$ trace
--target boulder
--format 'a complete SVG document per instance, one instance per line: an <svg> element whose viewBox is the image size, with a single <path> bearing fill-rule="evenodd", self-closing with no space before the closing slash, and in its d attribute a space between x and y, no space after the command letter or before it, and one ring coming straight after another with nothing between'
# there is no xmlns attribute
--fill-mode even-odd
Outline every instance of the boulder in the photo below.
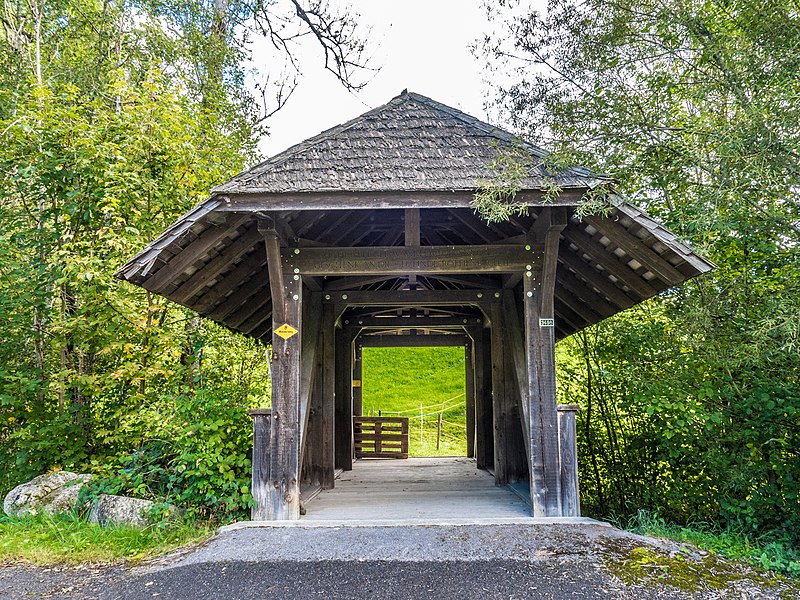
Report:
<svg viewBox="0 0 800 600"><path fill-rule="evenodd" d="M79 492L85 483L92 479L92 475L84 474L78 474L66 471L60 471L39 476L14 488L6 495L3 505L4 512L10 516L22 516L44 512L51 514L70 511L76 507Z"/></svg>
<svg viewBox="0 0 800 600"><path fill-rule="evenodd" d="M94 502L88 521L102 525L127 525L141 527L149 525L151 521L146 513L156 505L153 501L123 496L103 494ZM174 512L171 506L170 513Z"/></svg>

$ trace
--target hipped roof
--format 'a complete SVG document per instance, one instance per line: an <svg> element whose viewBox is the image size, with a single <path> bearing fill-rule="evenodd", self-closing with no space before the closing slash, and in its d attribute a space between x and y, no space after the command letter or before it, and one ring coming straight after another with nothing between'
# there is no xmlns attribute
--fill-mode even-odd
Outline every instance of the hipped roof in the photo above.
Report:
<svg viewBox="0 0 800 600"><path fill-rule="evenodd" d="M547 152L511 134L423 96L405 92L388 103L303 142L214 188L211 197L190 211L117 271L116 276L162 295L232 329L266 341L271 336L271 304L263 239L257 229L257 220L266 216L277 222L293 245L386 246L403 244L404 208L421 208L421 245L476 245L502 243L525 235L546 206L576 206L584 192L610 180L578 167L550 173L543 162ZM609 214L580 220L572 215L561 237L555 306L558 337L566 336L710 269L712 265L640 209L611 196ZM531 158L517 197L530 207L527 213L503 223L487 224L471 210L472 197L481 180L493 178L491 164L501 151L524 152ZM431 289L477 289L501 286L501 275L419 277L420 286ZM405 286L402 278L353 279L330 277L316 283L325 290L391 290ZM563 190L555 199L544 196L554 185Z"/></svg>

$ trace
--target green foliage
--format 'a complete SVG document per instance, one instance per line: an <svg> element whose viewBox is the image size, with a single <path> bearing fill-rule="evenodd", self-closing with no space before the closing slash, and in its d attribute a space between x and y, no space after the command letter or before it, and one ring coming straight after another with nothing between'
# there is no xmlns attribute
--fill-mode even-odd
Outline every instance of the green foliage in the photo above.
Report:
<svg viewBox="0 0 800 600"><path fill-rule="evenodd" d="M203 323L186 310L112 278L112 271L206 195L209 187L242 169L253 156L255 132L242 86L228 85L214 93L193 86L198 78L173 53L174 43L154 11L68 0L37 16L35 2L10 15L27 35L0 37L0 83L0 197L0 331L0 491L56 467L114 475L101 487L174 502L196 515L229 518L246 508L249 498L242 488L249 478L247 408L270 397L264 348L209 323ZM191 58L196 66L222 60L224 79L236 73L224 47L197 49ZM36 41L48 62L31 60ZM37 18L45 19L40 32L35 25Z"/></svg>
<svg viewBox="0 0 800 600"><path fill-rule="evenodd" d="M465 367L465 357L463 348L441 347L437 348L366 348L362 350L363 411L365 415L403 416L409 418L410 438L410 455L415 456L466 456ZM442 419L440 443L437 451L438 416L441 412Z"/></svg>
<svg viewBox="0 0 800 600"><path fill-rule="evenodd" d="M507 1L491 11L504 28L485 47L512 76L511 84L498 92L498 105L529 138L554 148L557 163L580 164L615 177L617 193L640 204L717 264L715 271L592 328L560 345L561 399L584 405L578 419L583 505L594 514L635 514L639 508L655 511L673 523L703 522L800 542L800 439L800 336L800 204L795 200L799 182L800 123L798 53L800 21L794 4L780 1L727 2L683 0L632 2L552 0L542 15L521 2Z"/></svg>
<svg viewBox="0 0 800 600"><path fill-rule="evenodd" d="M783 574L795 578L800 577L800 553L790 540L771 537L755 537L739 529L731 527L723 529L710 527L702 522L682 526L671 524L656 514L641 510L616 524L620 527L643 535L667 538L688 543L694 546L734 560L745 560L758 567Z"/></svg>
<svg viewBox="0 0 800 600"><path fill-rule="evenodd" d="M20 518L0 515L0 561L25 561L40 565L59 564L72 564L84 562L99 563L111 563L123 560L134 562L165 553L191 542L198 542L214 533L210 529L182 523L164 527L137 528L124 526L101 526L89 523L84 519L71 514L53 515L41 514L35 516Z"/></svg>

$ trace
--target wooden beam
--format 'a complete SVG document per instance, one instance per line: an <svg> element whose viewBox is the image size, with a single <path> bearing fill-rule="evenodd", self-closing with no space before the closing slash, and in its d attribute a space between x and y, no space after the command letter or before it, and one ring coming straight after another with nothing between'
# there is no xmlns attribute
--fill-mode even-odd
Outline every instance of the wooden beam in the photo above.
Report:
<svg viewBox="0 0 800 600"><path fill-rule="evenodd" d="M465 345L465 392L466 414L466 426L467 458L474 458L475 454L475 439L476 435L475 416L475 376L474 353L474 344L471 339Z"/></svg>
<svg viewBox="0 0 800 600"><path fill-rule="evenodd" d="M579 408L576 404L558 405L559 435L559 446L561 467L562 515L568 517L580 517L580 508L578 470L576 431L576 413Z"/></svg>
<svg viewBox="0 0 800 600"><path fill-rule="evenodd" d="M323 351L319 348L320 338L320 325L322 313L322 300L320 292L304 292L307 301L303 302L303 314L302 321L303 327L300 334L301 340L299 412L300 416L300 464L302 465L308 437L308 424L309 420L311 395L315 377L320 375L316 372L317 360L317 352Z"/></svg>
<svg viewBox="0 0 800 600"><path fill-rule="evenodd" d="M536 258L526 246L498 245L492 246L357 247L347 247L288 249L284 251L283 259L290 269L297 269L304 275L404 275L411 273L423 274L476 273L496 273L522 271Z"/></svg>
<svg viewBox="0 0 800 600"><path fill-rule="evenodd" d="M439 305L443 306L454 305L470 305L479 306L487 303L494 292L489 290L482 289L478 290L421 290L393 291L352 291L327 294L323 295L325 301L339 302L348 306L392 306Z"/></svg>
<svg viewBox="0 0 800 600"><path fill-rule="evenodd" d="M223 226L209 228L201 233L198 238L176 253L169 262L143 281L141 285L150 291L157 292L161 291L169 285L189 267L214 246L226 237L230 235L250 217L240 216Z"/></svg>
<svg viewBox="0 0 800 600"><path fill-rule="evenodd" d="M667 260L620 224L611 219L587 214L583 219L604 235L634 259L667 283L674 284L684 281L686 277Z"/></svg>
<svg viewBox="0 0 800 600"><path fill-rule="evenodd" d="M207 316L213 320L223 323L225 318L239 309L253 297L259 296L259 303L262 295L265 298L269 297L270 291L270 281L265 277L260 277L256 275L252 278L243 284L232 294L220 302Z"/></svg>
<svg viewBox="0 0 800 600"><path fill-rule="evenodd" d="M308 478L313 485L318 485L323 489L330 489L334 487L335 470L334 463L334 403L335 387L334 340L335 326L332 303L322 306L316 358L316 374L310 406L307 445L307 458L305 462L307 466Z"/></svg>
<svg viewBox="0 0 800 600"><path fill-rule="evenodd" d="M607 271L642 298L648 298L659 293L654 288L626 264L630 257L624 262L582 229L576 226L568 226L562 233L563 237L577 247L582 252L589 256Z"/></svg>
<svg viewBox="0 0 800 600"><path fill-rule="evenodd" d="M217 277L234 263L243 255L250 251L262 239L257 230L253 228L246 231L229 246L224 249L212 260L197 271L174 291L169 294L170 299L178 303L184 303Z"/></svg>
<svg viewBox="0 0 800 600"><path fill-rule="evenodd" d="M491 385L492 379L492 371L490 329L485 327L471 327L468 331L473 342L475 371L475 455L477 468L484 469L492 468L494 463L493 434L494 429L493 420L492 393Z"/></svg>
<svg viewBox="0 0 800 600"><path fill-rule="evenodd" d="M609 317L619 312L620 308L612 304L602 296L596 292L582 281L576 277L573 273L562 267L558 272L559 292L566 290L585 303L595 312L605 317Z"/></svg>
<svg viewBox="0 0 800 600"><path fill-rule="evenodd" d="M349 328L336 331L335 350L335 455L335 467L345 470L352 470L353 459L352 386L353 342L356 332Z"/></svg>
<svg viewBox="0 0 800 600"><path fill-rule="evenodd" d="M353 413L354 416L363 416L363 359L361 346L356 342L354 350L354 357L352 381Z"/></svg>
<svg viewBox="0 0 800 600"><path fill-rule="evenodd" d="M357 342L363 347L428 347L451 346L465 346L468 340L467 336L455 334L439 335L360 335Z"/></svg>
<svg viewBox="0 0 800 600"><path fill-rule="evenodd" d="M404 245L418 247L420 246L420 212L419 208L405 208L404 229Z"/></svg>
<svg viewBox="0 0 800 600"><path fill-rule="evenodd" d="M581 321L579 329L583 328L585 325L600 322L604 317L596 312L587 304L583 302L565 288L561 287L556 290L556 296L558 301L570 309L572 312L580 317Z"/></svg>
<svg viewBox="0 0 800 600"><path fill-rule="evenodd" d="M261 325L269 321L271 322L272 306L271 300L268 300L268 302L260 308L258 312L254 313L251 317L237 326L236 329L247 335L249 335Z"/></svg>
<svg viewBox="0 0 800 600"><path fill-rule="evenodd" d="M464 227L475 235L481 240L486 243L490 243L498 240L501 236L491 229L488 224L480 219L474 217L473 213L465 214L456 208L455 210L449 210L448 213Z"/></svg>
<svg viewBox="0 0 800 600"><path fill-rule="evenodd" d="M322 416L321 420L322 436L322 448L320 456L321 484L323 489L332 489L335 484L335 422L336 366L335 355L336 321L337 317L335 304L325 303L322 308L322 316L323 380Z"/></svg>
<svg viewBox="0 0 800 600"><path fill-rule="evenodd" d="M263 293L257 295L250 301L243 304L235 311L226 317L224 323L229 327L236 329L242 324L255 315L264 314L270 312L268 307L271 302L270 297L266 292L266 286Z"/></svg>
<svg viewBox="0 0 800 600"><path fill-rule="evenodd" d="M591 286L620 308L624 309L633 306L636 301L629 297L627 293L610 280L606 276L595 269L593 265L578 257L575 253L571 251L566 243L562 243L560 248L558 260L565 266L573 270Z"/></svg>
<svg viewBox="0 0 800 600"><path fill-rule="evenodd" d="M564 226L553 222L545 234L543 265L544 272L523 277L523 300L525 335L525 356L528 369L528 385L523 394L528 404L529 452L529 465L532 512L535 517L561 516L560 464L556 399L555 356L554 297L559 239L559 228Z"/></svg>
<svg viewBox="0 0 800 600"><path fill-rule="evenodd" d="M217 196L224 201L217 211L272 211L279 207L283 210L326 210L349 209L438 208L466 208L472 210L472 204L476 190L441 192L308 192L288 193L260 192L241 194L223 193ZM545 193L539 190L522 190L515 195L515 202L532 206L547 205L577 206L587 188L564 189L556 198L548 198Z"/></svg>
<svg viewBox="0 0 800 600"><path fill-rule="evenodd" d="M391 316L369 317L363 316L350 319L345 314L343 324L358 326L366 329L375 328L440 328L462 328L467 326L482 325L483 319L479 317L441 316Z"/></svg>
<svg viewBox="0 0 800 600"><path fill-rule="evenodd" d="M240 285L244 280L252 278L255 273L256 279L261 280L261 274L266 280L266 258L263 247L260 245L243 260L243 261L227 274L210 289L191 307L201 314L205 314L219 303L225 301L226 295Z"/></svg>
<svg viewBox="0 0 800 600"><path fill-rule="evenodd" d="M295 520L300 518L300 443L301 435L300 410L301 342L303 328L302 319L302 278L283 274L278 236L271 232L265 232L265 243L270 274L270 287L273 304L272 347L272 427L270 441L270 481L268 515L269 520ZM287 325L295 330L295 334L288 337L278 336L277 329Z"/></svg>
<svg viewBox="0 0 800 600"><path fill-rule="evenodd" d="M251 462L252 466L251 494L255 504L251 510L251 521L262 521L269 520L269 458L271 423L272 419L271 410L267 409L251 409L248 414L253 418L253 445Z"/></svg>
<svg viewBox="0 0 800 600"><path fill-rule="evenodd" d="M365 285L369 285L380 282L392 279L396 279L396 275L391 275L385 276L382 275L378 276L344 277L331 281L325 281L324 288L325 291L339 291L356 289Z"/></svg>

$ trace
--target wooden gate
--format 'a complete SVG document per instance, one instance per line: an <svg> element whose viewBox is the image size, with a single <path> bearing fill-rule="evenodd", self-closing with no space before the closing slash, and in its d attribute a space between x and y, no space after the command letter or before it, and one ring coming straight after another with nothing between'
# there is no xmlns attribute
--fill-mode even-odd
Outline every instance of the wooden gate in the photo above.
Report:
<svg viewBox="0 0 800 600"><path fill-rule="evenodd" d="M373 417L353 416L355 454L356 458L408 458L409 446L409 422L407 417Z"/></svg>

